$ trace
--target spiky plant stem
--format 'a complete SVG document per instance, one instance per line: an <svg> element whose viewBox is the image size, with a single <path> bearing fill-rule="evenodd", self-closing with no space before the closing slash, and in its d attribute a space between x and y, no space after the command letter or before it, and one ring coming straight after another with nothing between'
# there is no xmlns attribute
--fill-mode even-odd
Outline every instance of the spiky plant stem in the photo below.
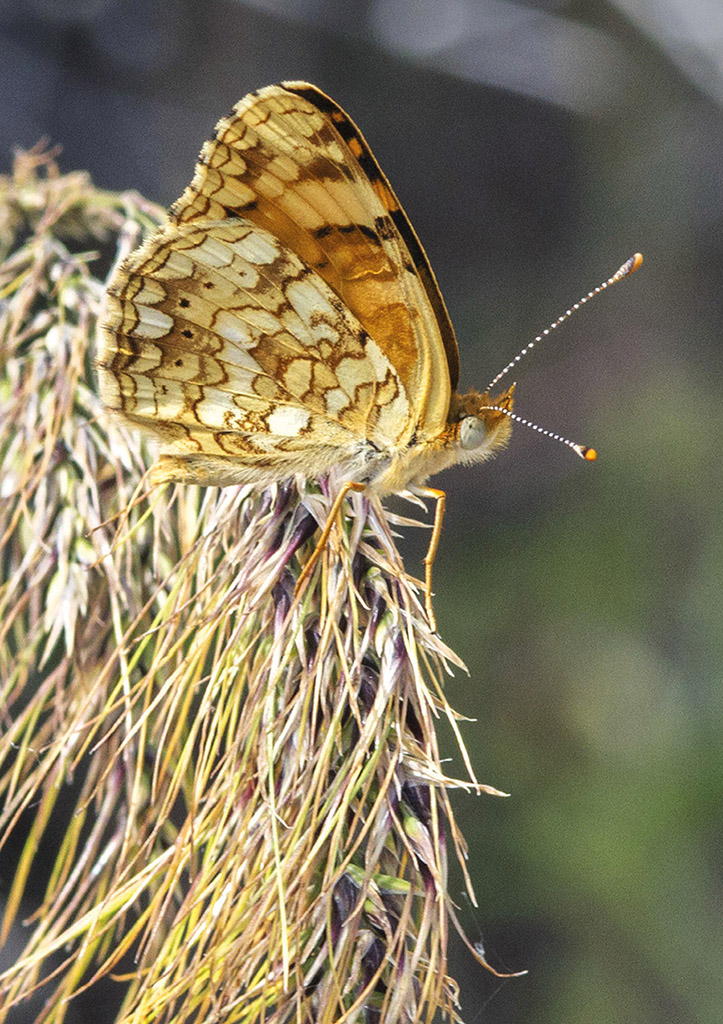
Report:
<svg viewBox="0 0 723 1024"><path fill-rule="evenodd" d="M139 439L108 421L93 390L92 347L104 285L91 271L93 255L81 249L111 243L122 257L162 216L139 196L100 194L83 175L60 176L50 156L37 152L19 157L13 178L0 180L0 241L8 255L0 271L2 365L0 443L2 462L0 640L2 736L0 744L1 843L31 807L34 816L8 901L2 932L5 938L15 923L36 852L67 783L75 798L41 905L35 911L23 956L0 977L0 1019L43 982L51 993L38 1020L60 1024L73 994L111 970L127 981L121 1024L204 1022L430 1021L437 1010L455 1015L456 986L447 974L447 834L463 866L465 850L448 802L450 786L495 792L477 784L462 748L470 779L457 784L441 771L434 724L441 713L457 724L440 688L443 673L458 660L428 629L415 584L406 574L380 502L353 494L309 580L297 591L297 582L341 480L289 481L265 491L143 487L143 467L153 462Z"/></svg>

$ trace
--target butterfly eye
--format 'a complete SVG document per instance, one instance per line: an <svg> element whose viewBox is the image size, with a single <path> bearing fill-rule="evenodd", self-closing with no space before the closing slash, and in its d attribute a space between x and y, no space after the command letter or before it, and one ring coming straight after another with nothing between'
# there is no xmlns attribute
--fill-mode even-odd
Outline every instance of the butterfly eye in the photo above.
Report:
<svg viewBox="0 0 723 1024"><path fill-rule="evenodd" d="M480 447L484 441L487 433L486 427L483 421L475 416L468 416L461 421L460 428L460 442L463 449L470 450Z"/></svg>

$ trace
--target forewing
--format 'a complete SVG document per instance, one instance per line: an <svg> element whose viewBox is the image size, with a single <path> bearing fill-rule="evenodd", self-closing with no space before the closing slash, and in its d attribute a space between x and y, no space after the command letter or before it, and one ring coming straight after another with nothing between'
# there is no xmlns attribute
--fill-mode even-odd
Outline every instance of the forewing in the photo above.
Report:
<svg viewBox="0 0 723 1024"><path fill-rule="evenodd" d="M218 122L215 138L204 146L192 183L170 212L178 225L239 215L268 230L321 276L370 335L396 369L412 404L413 430L419 438L436 436L446 423L451 392L458 379L458 349L444 303L423 250L400 205L364 139L350 118L321 91L305 83L287 83L254 92L238 103L232 116Z"/></svg>

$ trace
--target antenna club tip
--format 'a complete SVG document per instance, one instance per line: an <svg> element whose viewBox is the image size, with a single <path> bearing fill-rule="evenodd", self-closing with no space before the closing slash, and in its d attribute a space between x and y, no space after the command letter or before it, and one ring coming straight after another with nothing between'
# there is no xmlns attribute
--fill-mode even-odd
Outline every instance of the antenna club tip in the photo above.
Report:
<svg viewBox="0 0 723 1024"><path fill-rule="evenodd" d="M587 461L592 462L596 461L597 457L597 451L591 447L587 447L582 449L582 454L583 458Z"/></svg>
<svg viewBox="0 0 723 1024"><path fill-rule="evenodd" d="M627 269L627 275L633 274L634 272L638 270L643 263L643 256L640 252L636 252L631 258L628 262L629 266L629 269Z"/></svg>

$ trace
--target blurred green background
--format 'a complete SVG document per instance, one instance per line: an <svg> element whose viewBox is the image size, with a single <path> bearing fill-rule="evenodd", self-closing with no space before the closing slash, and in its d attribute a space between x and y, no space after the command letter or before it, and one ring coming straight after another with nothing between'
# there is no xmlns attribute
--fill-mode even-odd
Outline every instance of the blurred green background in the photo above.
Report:
<svg viewBox="0 0 723 1024"><path fill-rule="evenodd" d="M466 1024L592 1024L713 1022L723 1019L721 911L723 512L720 456L723 296L723 5L699 0L510 3L467 0L374 0L351 4L329 0L89 0L73 3L0 1L0 161L7 170L12 148L45 136L64 145L63 169L87 168L103 188L136 188L165 205L188 183L197 152L216 121L248 90L286 78L307 78L327 90L358 121L404 204L430 256L459 335L463 385L483 386L532 337L639 248L647 258L642 271L584 310L518 369L517 412L599 450L598 463L586 465L560 446L517 428L508 451L489 466L452 470L435 481L448 490L448 516L434 574L440 632L471 668L448 683L452 704L473 719L463 730L481 780L512 793L507 801L458 794L455 803L467 839L479 908L470 906L454 868L451 881L467 931L501 970L529 969L528 977L501 982L490 976L456 942L452 954ZM405 546L411 572L424 550L424 537L408 536ZM451 772L463 769L450 741Z"/></svg>

